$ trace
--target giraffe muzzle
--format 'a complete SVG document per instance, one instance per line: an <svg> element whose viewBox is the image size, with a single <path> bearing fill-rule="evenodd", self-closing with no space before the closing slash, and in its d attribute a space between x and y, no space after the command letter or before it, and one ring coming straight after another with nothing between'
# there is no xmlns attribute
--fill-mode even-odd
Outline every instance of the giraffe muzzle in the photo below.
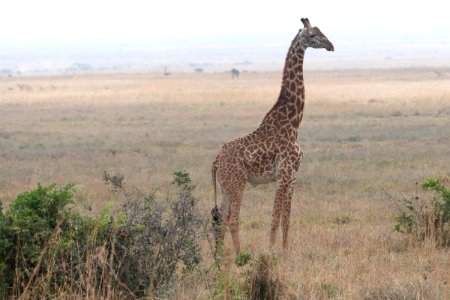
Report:
<svg viewBox="0 0 450 300"><path fill-rule="evenodd" d="M324 48L328 51L330 51L334 52L334 45L330 42L329 41L329 45L328 45Z"/></svg>

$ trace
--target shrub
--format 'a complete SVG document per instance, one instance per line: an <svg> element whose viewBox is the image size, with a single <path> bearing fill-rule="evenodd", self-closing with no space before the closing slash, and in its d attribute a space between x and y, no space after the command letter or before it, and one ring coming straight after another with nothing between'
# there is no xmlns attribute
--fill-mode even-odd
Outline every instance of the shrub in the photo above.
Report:
<svg viewBox="0 0 450 300"><path fill-rule="evenodd" d="M78 257L76 245L85 243L90 222L85 218L67 208L67 205L73 203L72 196L72 183L60 189L54 185L44 186L39 184L37 188L31 191L19 194L16 199L5 213L0 214L0 293L7 296L12 288L17 293L22 293L26 286L35 276L47 273L55 267L55 261L67 256Z"/></svg>
<svg viewBox="0 0 450 300"><path fill-rule="evenodd" d="M432 191L435 197L428 201L420 201L418 195L409 200L404 200L404 207L400 207L400 213L396 218L395 230L407 234L413 235L415 239L421 241L427 239L434 240L438 246L448 246L450 243L450 189L444 186L440 179L425 178L421 185L421 189L425 191Z"/></svg>
<svg viewBox="0 0 450 300"><path fill-rule="evenodd" d="M121 228L127 239L120 240L117 249L120 260L120 268L118 276L127 287L137 296L142 296L155 293L159 293L163 290L168 291L178 277L177 270L181 270L181 276L193 270L200 263L200 248L199 243L202 237L202 226L204 219L195 209L198 200L193 197L192 192L195 187L186 171L174 172L174 179L172 183L177 189L177 196L175 200L158 201L155 190L148 197L137 191L129 191L121 184L119 190L125 198L123 208L125 222Z"/></svg>
<svg viewBox="0 0 450 300"><path fill-rule="evenodd" d="M114 175L104 174L105 183L110 184L116 199L123 196L123 204L118 212L114 212L112 205L106 207L97 220L83 216L71 209L69 205L73 203L72 184L60 188L55 185L44 186L39 184L36 189L18 195L5 212L0 211L0 298L16 297L33 298L112 298L141 298L147 296L163 296L169 293L176 280L195 269L201 260L199 243L201 239L203 219L195 208L197 201L191 194L195 187L191 182L188 172L175 172L173 183L177 190L176 198L158 199L156 192L145 195L137 189L127 189L122 175Z"/></svg>

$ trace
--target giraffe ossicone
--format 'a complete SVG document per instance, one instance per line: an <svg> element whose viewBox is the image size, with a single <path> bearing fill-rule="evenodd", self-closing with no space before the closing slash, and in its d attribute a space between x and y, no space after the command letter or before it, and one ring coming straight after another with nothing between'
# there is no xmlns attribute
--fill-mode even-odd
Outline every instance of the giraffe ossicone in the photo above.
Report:
<svg viewBox="0 0 450 300"><path fill-rule="evenodd" d="M305 93L303 77L303 63L306 48L323 48L329 51L334 51L334 46L317 27L312 27L308 19L302 19L303 27L299 31L292 42L287 54L283 74L280 94L277 101L264 118L261 124L254 132L229 142L225 143L212 165L212 176L214 188L214 197L216 205L212 211L216 240L216 252L222 243L225 231L229 228L236 254L240 253L239 228L239 217L244 188L247 182L253 185L263 184L276 181L277 185L272 215L272 221L270 233L270 248L274 245L277 231L281 220L283 237L283 249L288 249L288 237L292 196L295 183L295 176L303 157L303 152L297 141L298 129L302 119L305 100ZM216 185L219 185L222 201L220 208L217 207Z"/></svg>

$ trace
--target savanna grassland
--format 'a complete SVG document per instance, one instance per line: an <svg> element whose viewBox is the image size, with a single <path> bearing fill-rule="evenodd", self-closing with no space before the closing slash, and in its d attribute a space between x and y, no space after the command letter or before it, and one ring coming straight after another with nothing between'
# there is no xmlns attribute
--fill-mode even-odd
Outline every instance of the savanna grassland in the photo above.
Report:
<svg viewBox="0 0 450 300"><path fill-rule="evenodd" d="M281 280L291 294L304 299L342 298L347 299L417 299L450 299L450 250L436 248L430 243L414 243L406 236L394 231L395 216L401 199L416 196L416 183L427 177L450 177L450 69L396 69L391 70L357 70L309 71L305 72L306 92L306 107L298 138L305 155L297 177L291 216L291 251L283 255L276 268ZM0 199L5 203L11 202L19 192L34 188L38 182L63 184L75 182L77 209L93 215L98 214L110 199L110 194L102 179L103 171L125 174L125 183L147 192L156 187L158 192L164 194L169 188L173 172L182 169L188 170L196 186L195 195L200 201L199 208L206 216L213 205L210 165L224 142L253 131L278 97L281 78L280 72L256 73L243 72L239 79L232 79L229 73L205 74L123 74L14 78L0 78ZM254 253L268 252L268 239L275 184L246 188L241 211L241 250ZM212 293L203 282L205 277L180 291L180 298L210 298ZM205 246L204 265L211 264L212 258ZM276 251L281 252L280 234ZM230 272L240 272L234 266Z"/></svg>

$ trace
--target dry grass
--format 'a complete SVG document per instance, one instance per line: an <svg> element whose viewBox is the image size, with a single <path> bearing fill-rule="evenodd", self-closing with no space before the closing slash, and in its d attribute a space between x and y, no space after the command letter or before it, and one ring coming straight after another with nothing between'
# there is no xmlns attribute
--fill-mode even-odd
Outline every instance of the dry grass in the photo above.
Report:
<svg viewBox="0 0 450 300"><path fill-rule="evenodd" d="M450 256L448 250L439 250L427 245L413 245L404 237L393 231L395 207L386 197L383 189L395 195L412 194L417 181L425 177L450 176L450 69L405 69L401 70L376 70L307 72L305 76L307 92L306 113L300 128L299 141L306 155L298 173L292 212L292 250L280 263L280 271L291 293L302 298L398 299L450 297ZM212 207L212 189L209 169L211 162L224 142L255 129L278 96L281 75L277 73L243 73L239 79L232 80L229 74L173 74L167 77L157 74L96 75L64 77L0 78L0 199L8 203L19 192L35 186L37 182L76 183L78 190L76 197L80 208L92 207L94 213L101 210L110 196L102 182L103 170L126 174L126 181L147 191L156 186L164 193L174 170L187 169L197 186L196 194L205 213ZM241 237L243 250L257 253L268 251L268 234L275 185L246 189L241 214ZM192 297L207 297L208 293L200 282L199 287L190 291Z"/></svg>

